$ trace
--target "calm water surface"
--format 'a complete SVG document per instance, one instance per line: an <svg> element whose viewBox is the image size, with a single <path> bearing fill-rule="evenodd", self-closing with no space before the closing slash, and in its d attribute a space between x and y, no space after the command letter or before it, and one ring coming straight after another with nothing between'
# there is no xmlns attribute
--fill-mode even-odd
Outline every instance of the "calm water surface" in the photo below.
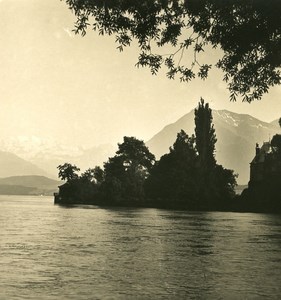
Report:
<svg viewBox="0 0 281 300"><path fill-rule="evenodd" d="M155 209L105 209L89 206L80 206L68 208L53 205L53 197L0 196L0 299L281 299L281 215L240 213L200 212L172 211Z"/></svg>

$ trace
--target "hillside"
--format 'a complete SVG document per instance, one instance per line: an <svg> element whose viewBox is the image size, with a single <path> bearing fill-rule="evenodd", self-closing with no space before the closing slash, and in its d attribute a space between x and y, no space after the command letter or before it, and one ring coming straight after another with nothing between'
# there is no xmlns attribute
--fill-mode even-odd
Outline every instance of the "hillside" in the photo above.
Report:
<svg viewBox="0 0 281 300"><path fill-rule="evenodd" d="M37 193L35 188L29 187L20 186L14 185L4 185L0 184L0 195L34 195L43 194L41 193Z"/></svg>
<svg viewBox="0 0 281 300"><path fill-rule="evenodd" d="M42 176L12 176L5 178L0 178L0 194L29 195L39 195L37 194L51 195L58 190L58 186L63 182L55 180Z"/></svg>
<svg viewBox="0 0 281 300"><path fill-rule="evenodd" d="M0 177L16 176L27 175L37 175L46 176L49 174L34 164L27 161L10 152L0 151Z"/></svg>
<svg viewBox="0 0 281 300"><path fill-rule="evenodd" d="M218 141L216 144L216 158L219 164L221 164L226 167L232 169L239 174L238 181L239 184L246 184L249 179L249 164L254 156L256 142L261 144L265 141L267 141L275 134L280 132L280 128L274 123L267 123L259 120L249 115L235 113L225 110L213 110L213 121ZM177 134L182 128L189 134L194 134L194 111L191 111L174 123L170 124L165 127L158 133L154 136L146 143L150 150L158 158L169 151L169 147L174 143Z"/></svg>
<svg viewBox="0 0 281 300"><path fill-rule="evenodd" d="M277 119L271 122L269 123L275 126L279 127L279 119Z"/></svg>

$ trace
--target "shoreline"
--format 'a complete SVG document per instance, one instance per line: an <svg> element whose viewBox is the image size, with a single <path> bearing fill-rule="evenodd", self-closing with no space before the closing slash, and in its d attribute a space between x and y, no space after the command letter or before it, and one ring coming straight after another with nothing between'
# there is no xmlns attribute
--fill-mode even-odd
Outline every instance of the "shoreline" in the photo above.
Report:
<svg viewBox="0 0 281 300"><path fill-rule="evenodd" d="M162 203L162 205L155 203L150 202L150 203L139 202L134 204L126 202L122 203L113 203L111 204L107 203L103 203L95 201L54 201L54 205L57 205L65 207L69 207L73 206L74 207L78 205L84 205L95 206L101 208L107 209L114 208L124 208L129 210L132 209L151 209L149 208L157 209L172 210L176 211L177 210L195 212L220 212L243 213L251 213L274 214L281 215L281 211L274 209L256 209L246 208L240 207L238 203L232 203L227 206L223 208L215 207L217 208L210 208L199 206L195 207L180 205L172 205L167 203L166 205ZM239 199L241 195L237 195L235 198Z"/></svg>

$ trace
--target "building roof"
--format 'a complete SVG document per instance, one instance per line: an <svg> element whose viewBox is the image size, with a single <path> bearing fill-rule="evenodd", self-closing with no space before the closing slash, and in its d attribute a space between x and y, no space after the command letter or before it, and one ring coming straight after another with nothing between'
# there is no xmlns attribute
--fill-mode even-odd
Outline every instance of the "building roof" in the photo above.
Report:
<svg viewBox="0 0 281 300"><path fill-rule="evenodd" d="M251 163L263 163L265 161L265 157L270 153L272 153L272 148L270 142L264 142L261 148L260 149L257 144L256 150L257 148L257 152L254 158Z"/></svg>

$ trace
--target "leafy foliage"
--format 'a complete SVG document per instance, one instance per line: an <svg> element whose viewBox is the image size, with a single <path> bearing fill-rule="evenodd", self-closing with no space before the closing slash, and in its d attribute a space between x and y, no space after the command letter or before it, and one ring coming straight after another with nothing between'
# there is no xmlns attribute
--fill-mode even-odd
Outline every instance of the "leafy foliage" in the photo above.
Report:
<svg viewBox="0 0 281 300"><path fill-rule="evenodd" d="M163 156L155 164L155 157L144 144L144 142L133 137L124 137L123 143L119 144L115 156L109 158L104 165L104 171L99 167L91 168L82 173L80 177L76 173L80 169L68 163L59 166L59 178L67 179L67 183L60 187L60 196L65 198L70 203L76 202L115 205L156 205L160 207L177 207L193 209L222 209L226 205L226 201L234 196L234 188L236 184L236 178L233 172L216 163L215 156L215 147L216 139L215 130L212 123L212 112L208 104L201 99L195 112L195 135L189 136L182 130L177 134L176 140L168 153Z"/></svg>
<svg viewBox="0 0 281 300"><path fill-rule="evenodd" d="M146 172L148 172L151 168L155 160L154 156L148 149L145 145L143 141L139 140L134 137L127 137L125 136L122 144L118 144L118 150L116 153L118 157L122 158L123 162L124 167L125 166L126 170L131 169L143 171L145 176L147 175Z"/></svg>
<svg viewBox="0 0 281 300"><path fill-rule="evenodd" d="M88 26L100 34L115 35L119 50L123 51L124 47L130 46L133 39L137 40L140 52L137 66L146 66L150 67L152 74L156 74L163 65L167 67L167 77L173 79L177 76L183 81L189 81L197 76L204 80L207 76L212 66L206 62L200 62L198 55L206 50L208 45L222 50L223 54L216 64L224 73L223 79L228 85L231 100L236 100L237 96L242 96L243 101L251 102L256 99L261 99L262 95L268 92L269 87L280 84L281 44L281 0L229 0L225 1L219 0L145 0L141 1L127 0L65 0L77 18L74 32L85 36ZM153 50L164 47L172 49L168 55L158 54ZM184 64L186 56L190 56Z"/></svg>
<svg viewBox="0 0 281 300"><path fill-rule="evenodd" d="M143 184L145 179L147 178L155 160L154 154L153 156L143 142L133 137L124 137L123 143L118 145L118 150L115 156L109 159L104 165L104 177L105 179L102 187L108 201L125 201L129 199L139 200L144 198Z"/></svg>
<svg viewBox="0 0 281 300"><path fill-rule="evenodd" d="M170 205L172 204L176 205L179 204L190 207L194 204L198 195L197 182L197 155L195 147L195 137L193 136L189 137L182 129L181 132L177 134L177 139L170 149L170 153L163 155L153 168L150 175L145 184L146 193L149 197L162 202L168 201Z"/></svg>
<svg viewBox="0 0 281 300"><path fill-rule="evenodd" d="M210 174L209 181L209 186L207 186L209 195L208 199L209 203L209 208L213 209L226 207L228 204L227 200L232 199L235 195L235 190L234 190L237 185L236 179L237 177L233 170L227 169L220 165L216 165Z"/></svg>
<svg viewBox="0 0 281 300"><path fill-rule="evenodd" d="M85 181L92 182L94 181L94 169L90 168L88 169L84 172L81 174L80 178Z"/></svg>
<svg viewBox="0 0 281 300"><path fill-rule="evenodd" d="M224 209L227 205L227 200L231 199L235 195L234 188L236 185L236 177L232 170L225 169L223 166L217 164L215 158L215 147L216 139L215 130L212 123L212 112L207 103L205 104L202 98L195 112L195 136L190 137L182 130L178 135L173 147L170 148L170 153L166 154L155 164L145 185L147 195L154 199L168 203L173 206L178 206L194 209Z"/></svg>
<svg viewBox="0 0 281 300"><path fill-rule="evenodd" d="M74 180L78 178L78 174L75 172L79 172L80 170L78 167L69 163L65 163L62 165L60 165L57 167L59 171L58 176L61 180L65 180L69 181Z"/></svg>
<svg viewBox="0 0 281 300"><path fill-rule="evenodd" d="M96 181L97 184L101 184L104 180L104 172L102 168L98 166L96 166L93 170L93 176Z"/></svg>
<svg viewBox="0 0 281 300"><path fill-rule="evenodd" d="M236 184L236 176L232 170L225 169L224 167L216 163L215 154L215 145L217 140L216 137L214 125L212 123L213 118L211 110L208 103L204 104L204 99L201 98L197 108L195 110L195 125L196 147L198 154L198 184L200 192L199 197L200 205L207 209L222 208L228 198L229 199L234 196L234 188Z"/></svg>
<svg viewBox="0 0 281 300"><path fill-rule="evenodd" d="M217 140L216 138L215 131L214 127L212 123L212 112L209 107L208 103L204 104L204 99L201 99L196 110L195 108L195 126L196 144L196 148L198 152L200 160L199 159L200 167L203 171L207 171L211 168L216 164L215 155L215 144Z"/></svg>

